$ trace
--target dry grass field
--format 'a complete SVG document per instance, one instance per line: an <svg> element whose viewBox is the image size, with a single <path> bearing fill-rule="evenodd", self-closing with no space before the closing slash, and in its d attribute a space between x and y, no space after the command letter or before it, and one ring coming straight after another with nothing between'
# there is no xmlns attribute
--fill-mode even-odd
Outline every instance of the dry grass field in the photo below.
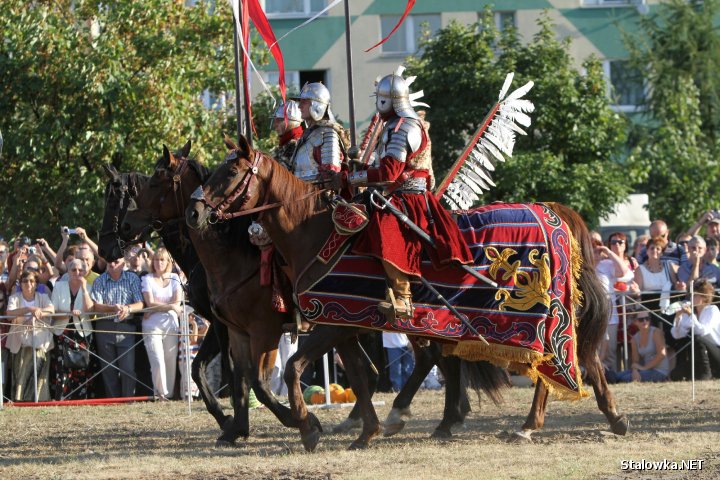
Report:
<svg viewBox="0 0 720 480"><path fill-rule="evenodd" d="M428 438L441 416L443 397L441 392L421 391L413 406L414 416L402 433L390 438L378 437L368 451L346 451L354 435L325 433L315 454L305 453L296 432L283 428L265 408L251 411L252 437L231 450L213 448L218 428L199 402L194 403L191 416L183 402L145 403L117 406L29 408L6 407L0 414L0 479L105 479L126 478L149 479L270 479L519 478L547 479L564 478L720 478L720 381L697 382L696 402L691 401L690 383L682 383L614 386L621 409L630 416L631 430L627 437L612 436L592 397L579 402L550 402L546 426L531 445L508 444L508 434L521 425L529 409L533 389L515 388L506 393L506 402L498 407L472 397L473 411L452 441L439 441ZM665 460L671 461L704 460L702 471L622 471L621 460ZM316 410L327 432L347 415L348 408ZM376 408L382 420L390 409L392 395L379 393L375 399L386 403Z"/></svg>

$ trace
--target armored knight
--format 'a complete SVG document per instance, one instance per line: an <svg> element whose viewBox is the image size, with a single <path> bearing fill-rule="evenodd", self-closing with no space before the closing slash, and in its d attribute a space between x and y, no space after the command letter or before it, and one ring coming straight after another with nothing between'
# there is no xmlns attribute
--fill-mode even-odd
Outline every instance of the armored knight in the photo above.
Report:
<svg viewBox="0 0 720 480"><path fill-rule="evenodd" d="M415 101L423 92L411 94L408 86L415 78L403 79L401 66L395 73L384 77L376 85L376 107L384 123L378 143L374 165L364 170L348 174L345 183L354 186L381 186L390 202L433 238L436 246L425 248L436 269L453 262L472 263L472 256L455 222L429 190L434 183L427 125L414 110L414 105L423 105ZM368 227L360 233L353 247L353 253L374 256L381 260L388 280L388 298L378 305L378 309L393 323L397 317L412 318L413 310L409 276L420 276L420 265L422 246L420 238L387 209L374 209Z"/></svg>
<svg viewBox="0 0 720 480"><path fill-rule="evenodd" d="M291 162L291 170L298 178L310 182L320 182L340 171L343 160L345 156L341 138L342 127L337 124L330 108L331 99L329 90L321 83L307 83L302 89L299 98L299 107L302 119L306 122L307 128L297 143L296 150Z"/></svg>
<svg viewBox="0 0 720 480"><path fill-rule="evenodd" d="M275 111L272 118L272 127L277 133L279 137L278 146L274 152L274 158L289 170L292 170L292 161L298 141L303 133L301 112L296 101L288 100L285 104L281 104ZM287 122L284 118L287 113Z"/></svg>

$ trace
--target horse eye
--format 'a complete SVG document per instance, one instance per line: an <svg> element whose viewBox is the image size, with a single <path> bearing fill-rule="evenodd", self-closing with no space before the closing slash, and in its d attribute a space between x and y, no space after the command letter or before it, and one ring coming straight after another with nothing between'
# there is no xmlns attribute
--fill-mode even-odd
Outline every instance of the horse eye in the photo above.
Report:
<svg viewBox="0 0 720 480"><path fill-rule="evenodd" d="M230 178L238 175L238 171L237 167L231 167L228 171L228 177Z"/></svg>

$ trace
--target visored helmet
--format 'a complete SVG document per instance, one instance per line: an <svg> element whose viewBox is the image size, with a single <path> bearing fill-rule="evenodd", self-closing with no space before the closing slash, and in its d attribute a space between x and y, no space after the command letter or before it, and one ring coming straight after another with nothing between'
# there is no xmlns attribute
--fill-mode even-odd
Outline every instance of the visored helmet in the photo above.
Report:
<svg viewBox="0 0 720 480"><path fill-rule="evenodd" d="M274 113L272 119L285 119L285 105L287 105L287 115L288 125L290 128L294 128L298 126L302 123L302 118L298 103L292 100L288 100L285 104L281 104L276 108Z"/></svg>
<svg viewBox="0 0 720 480"><path fill-rule="evenodd" d="M306 99L311 101L310 114L313 121L321 121L327 113L328 117L334 121L334 117L330 111L331 97L329 90L321 82L316 82L314 83L306 83L301 90L299 97L300 100Z"/></svg>
<svg viewBox="0 0 720 480"><path fill-rule="evenodd" d="M423 96L423 92L410 93L410 86L416 77L403 78L404 67L400 66L394 73L386 76L376 81L376 106L377 110L382 116L394 111L399 117L414 118L419 118L413 107L416 106L424 106L429 108L429 106L423 103L414 101Z"/></svg>

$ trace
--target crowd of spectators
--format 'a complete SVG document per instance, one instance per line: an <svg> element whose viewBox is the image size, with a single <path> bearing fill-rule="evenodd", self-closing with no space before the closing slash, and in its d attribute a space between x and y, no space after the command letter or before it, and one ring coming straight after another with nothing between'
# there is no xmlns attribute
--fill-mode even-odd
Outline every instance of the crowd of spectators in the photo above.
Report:
<svg viewBox="0 0 720 480"><path fill-rule="evenodd" d="M56 252L45 239L15 238L12 244L0 239L0 263L2 270L0 281L0 325L3 395L13 401L84 399L99 397L132 397L141 392L163 400L185 396L187 388L176 383L176 376L185 374L184 360L193 358L207 328L206 322L188 307L183 310L183 274L163 247L153 251L149 245L134 245L127 248L125 257L108 263L98 255L98 248L83 228L70 229L62 227L60 245ZM190 344L187 352L180 334L180 321L184 312L188 315ZM197 397L197 387L191 384L192 394Z"/></svg>
<svg viewBox="0 0 720 480"><path fill-rule="evenodd" d="M638 236L629 255L628 237L622 232L612 232L604 243L597 232L592 232L597 276L607 291L611 310L605 341L598 352L609 380L618 382L683 380L691 377L690 336L694 334L695 352L695 377L699 379L720 378L720 312L716 305L716 291L720 277L720 212L709 211L703 214L693 226L672 240L666 223L661 220L654 220L649 227L649 235ZM624 333L620 327L624 323L628 325L628 353L619 355L624 345ZM625 356L629 357L627 363L621 362ZM705 237L699 234L705 228ZM625 322L619 319L625 314Z"/></svg>

